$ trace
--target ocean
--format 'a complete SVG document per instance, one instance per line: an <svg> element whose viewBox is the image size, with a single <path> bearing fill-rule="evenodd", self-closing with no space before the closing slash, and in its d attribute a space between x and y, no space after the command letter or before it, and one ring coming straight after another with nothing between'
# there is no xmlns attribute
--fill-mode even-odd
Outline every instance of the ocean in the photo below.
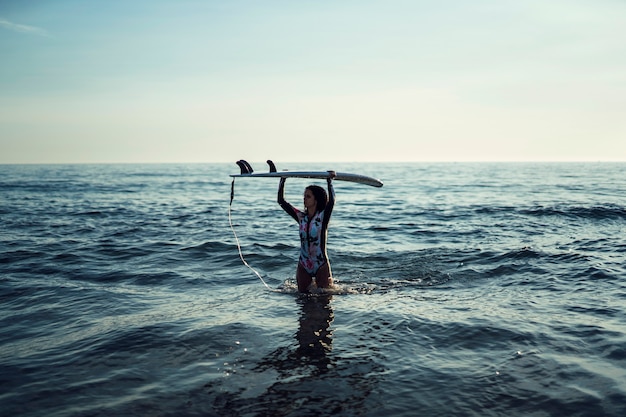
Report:
<svg viewBox="0 0 626 417"><path fill-rule="evenodd" d="M382 179L382 189L335 180L336 203L329 229L328 249L337 288L323 294L297 294L294 280L299 244L297 225L276 203L277 179L236 178L229 222L231 177L239 168L234 164L0 165L0 414L4 416L575 416L626 416L626 163L277 163L279 169L352 171ZM287 179L286 200L301 207L303 188L313 180ZM239 239L243 258L263 279L241 261L233 229Z"/></svg>

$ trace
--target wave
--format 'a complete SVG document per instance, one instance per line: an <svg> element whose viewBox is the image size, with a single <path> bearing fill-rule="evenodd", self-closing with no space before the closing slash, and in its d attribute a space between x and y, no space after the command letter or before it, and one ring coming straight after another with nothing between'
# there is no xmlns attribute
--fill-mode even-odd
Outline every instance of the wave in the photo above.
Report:
<svg viewBox="0 0 626 417"><path fill-rule="evenodd" d="M605 205L593 205L589 206L569 205L558 205L550 207L539 206L527 209L517 210L520 214L537 217L552 216L558 216L596 220L626 220L626 208L622 206L614 204L609 204Z"/></svg>

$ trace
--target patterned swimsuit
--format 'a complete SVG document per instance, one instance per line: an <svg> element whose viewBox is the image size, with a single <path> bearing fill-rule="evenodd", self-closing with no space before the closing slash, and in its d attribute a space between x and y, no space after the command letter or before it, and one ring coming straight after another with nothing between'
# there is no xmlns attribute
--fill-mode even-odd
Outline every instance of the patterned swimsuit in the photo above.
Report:
<svg viewBox="0 0 626 417"><path fill-rule="evenodd" d="M301 243L299 262L302 266L311 276L315 276L321 266L328 262L328 258L326 250L327 232L329 222L334 204L334 190L330 181L329 184L329 200L324 210L316 212L314 216L310 219L306 212L300 211L284 200L282 187L279 191L278 202L287 213L299 223L299 231Z"/></svg>

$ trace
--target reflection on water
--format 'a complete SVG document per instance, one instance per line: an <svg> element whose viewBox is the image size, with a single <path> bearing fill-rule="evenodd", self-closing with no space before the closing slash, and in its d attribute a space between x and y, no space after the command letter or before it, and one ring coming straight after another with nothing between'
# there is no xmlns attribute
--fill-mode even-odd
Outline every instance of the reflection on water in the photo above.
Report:
<svg viewBox="0 0 626 417"><path fill-rule="evenodd" d="M343 343L341 349L333 348L333 322L332 295L301 295L295 300L299 307L298 328L292 341L275 349L263 357L247 372L243 368L233 377L245 379L237 384L242 387L234 392L216 381L208 386L216 395L211 407L221 416L236 416L244 414L258 416L298 416L339 414L344 415L368 415L378 400L372 397L384 371L376 359L377 353L370 351L356 352Z"/></svg>
<svg viewBox="0 0 626 417"><path fill-rule="evenodd" d="M262 371L270 368L276 370L282 378L302 379L323 374L332 366L332 361L329 355L332 349L332 331L330 325L335 317L331 305L332 295L313 296L309 295L303 295L296 300L300 307L299 324L296 334L297 346L294 350L292 346L281 346L259 362L255 370Z"/></svg>
<svg viewBox="0 0 626 417"><path fill-rule="evenodd" d="M301 306L301 311L299 319L299 328L296 334L299 346L295 353L295 359L299 366L313 365L317 368L319 373L325 373L331 365L331 360L328 355L332 349L332 339L333 333L330 325L335 317L330 302L333 296L318 296L316 297L307 297L299 299Z"/></svg>
<svg viewBox="0 0 626 417"><path fill-rule="evenodd" d="M250 385L260 384L256 389L248 389L248 393L253 391L259 395L247 396L244 391L232 393L222 392L213 402L213 409L223 416L233 416L248 413L259 416L278 416L318 414L324 414L333 409L341 409L341 403L335 399L333 383L337 378L332 354L332 329L330 328L334 315L331 305L332 295L302 295L295 299L300 308L298 320L298 329L295 333L295 342L277 348L264 357L254 366L246 379ZM222 390L218 387L213 385L213 389Z"/></svg>

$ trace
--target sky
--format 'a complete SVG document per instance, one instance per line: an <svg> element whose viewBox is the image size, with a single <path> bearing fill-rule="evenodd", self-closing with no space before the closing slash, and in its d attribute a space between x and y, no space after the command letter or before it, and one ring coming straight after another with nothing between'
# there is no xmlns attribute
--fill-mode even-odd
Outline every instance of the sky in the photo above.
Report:
<svg viewBox="0 0 626 417"><path fill-rule="evenodd" d="M312 162L499 161L626 161L626 2L622 0L379 0L180 0L86 1L78 0L0 0L0 163L126 163L266 161Z"/></svg>

